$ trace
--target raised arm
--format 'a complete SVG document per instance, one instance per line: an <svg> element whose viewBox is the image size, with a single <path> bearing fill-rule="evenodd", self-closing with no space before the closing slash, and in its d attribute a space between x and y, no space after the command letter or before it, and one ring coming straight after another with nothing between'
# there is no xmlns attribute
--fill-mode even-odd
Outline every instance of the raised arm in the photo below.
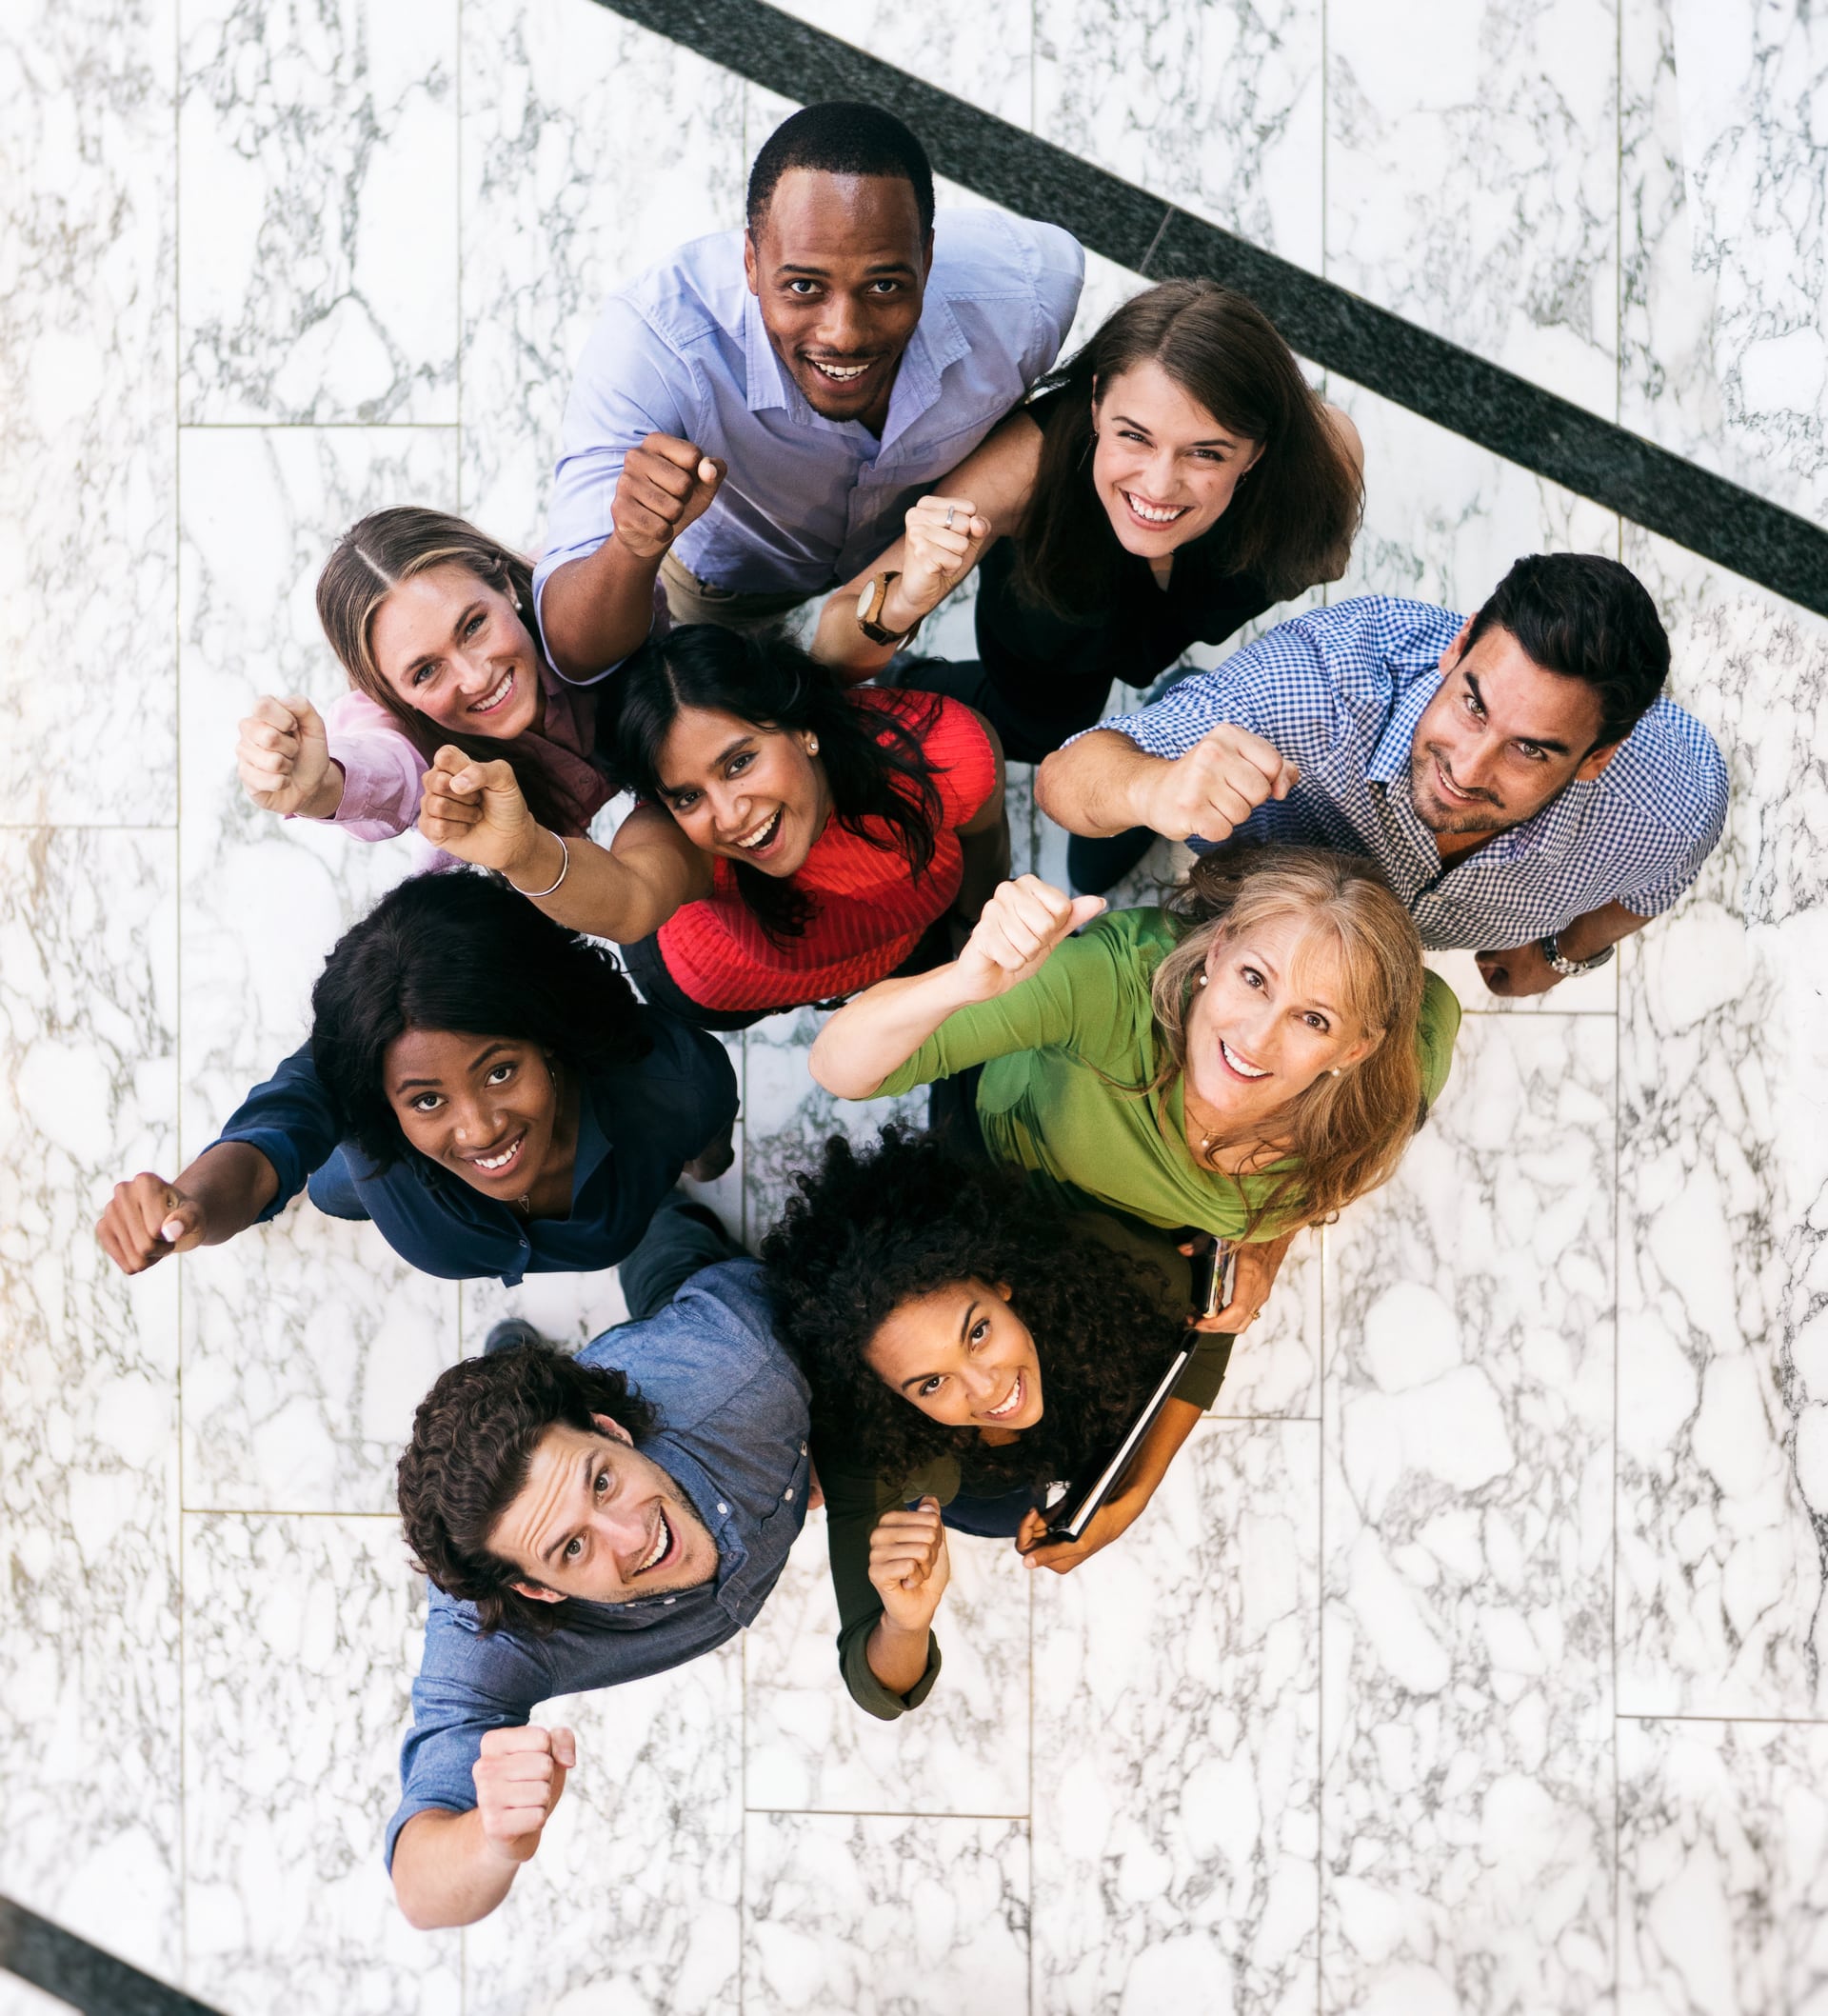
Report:
<svg viewBox="0 0 1828 2016"><path fill-rule="evenodd" d="M826 599L813 641L812 655L853 682L867 678L886 665L898 645L875 643L860 628L857 620L861 595L878 573L899 574L874 622L898 640L934 610L967 577L995 538L1018 532L1032 489L1042 439L1040 429L1020 407L906 514L904 532L870 567Z"/></svg>
<svg viewBox="0 0 1828 2016"><path fill-rule="evenodd" d="M626 945L649 936L684 904L710 893L710 860L686 838L668 813L650 806L638 806L623 824L607 850L585 836L559 837L533 820L509 766L501 760L479 764L449 745L439 750L426 778L418 828L429 842L458 858L497 871L547 915L567 928Z"/></svg>
<svg viewBox="0 0 1828 2016"><path fill-rule="evenodd" d="M841 1098L867 1099L958 1009L1004 995L1039 970L1062 941L1105 908L1103 897L1070 897L1029 874L997 888L959 958L927 973L886 980L862 993L827 1020L809 1053L808 1068L816 1082Z"/></svg>
<svg viewBox="0 0 1828 2016"><path fill-rule="evenodd" d="M276 1194L279 1180L271 1161L247 1142L231 1141L213 1144L170 1181L147 1171L117 1184L94 1231L99 1244L125 1274L146 1270L169 1254L228 1241L255 1222Z"/></svg>
<svg viewBox="0 0 1828 2016"><path fill-rule="evenodd" d="M1244 729L1224 723L1209 730L1180 756L1165 758L1147 753L1119 729L1095 729L1047 756L1035 773L1035 795L1044 813L1072 833L1103 838L1140 827L1182 842L1195 836L1216 844L1229 838L1264 801L1284 799L1300 779L1299 768L1263 738Z"/></svg>

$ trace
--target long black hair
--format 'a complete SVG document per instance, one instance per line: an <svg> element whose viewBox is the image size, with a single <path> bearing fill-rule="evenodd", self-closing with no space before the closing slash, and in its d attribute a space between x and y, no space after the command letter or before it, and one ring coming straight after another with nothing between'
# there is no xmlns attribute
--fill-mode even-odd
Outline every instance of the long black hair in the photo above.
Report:
<svg viewBox="0 0 1828 2016"><path fill-rule="evenodd" d="M390 1044L407 1029L446 1030L535 1044L582 1076L636 1060L651 1048L632 988L609 952L551 921L497 879L466 869L417 875L394 888L335 944L311 992L313 1062L345 1133L383 1170L410 1150L385 1091L384 1059Z"/></svg>
<svg viewBox="0 0 1828 2016"><path fill-rule="evenodd" d="M1058 391L1061 407L1046 426L1030 506L1016 544L1015 583L1026 600L1070 618L1094 615L1113 599L1126 556L1090 483L1094 395L1126 370L1152 361L1224 429L1262 445L1262 454L1214 527L1176 553L1176 564L1221 577L1249 572L1278 600L1341 572L1361 510L1361 484L1283 337L1253 303L1207 279L1181 279L1151 287L1118 308L1076 354L1043 380L1041 389Z"/></svg>
<svg viewBox="0 0 1828 2016"><path fill-rule="evenodd" d="M624 788L664 804L660 753L679 713L686 708L725 712L758 729L812 731L838 823L874 847L901 850L916 879L931 863L944 809L923 742L941 711L938 697L921 696L924 710L911 721L861 704L823 667L778 630L744 635L716 625L689 625L647 644L618 670L598 736L612 773ZM735 881L743 901L776 943L802 935L814 911L810 899L792 883L736 861Z"/></svg>
<svg viewBox="0 0 1828 2016"><path fill-rule="evenodd" d="M820 1433L855 1447L881 1474L904 1478L941 1454L964 1458L976 1478L1043 1487L1071 1477L1086 1461L1117 1442L1159 1377L1185 1315L1172 1307L1165 1274L1090 1237L1062 1208L1032 1193L1019 1170L963 1159L936 1138L891 1124L874 1147L860 1150L842 1135L826 1142L820 1168L793 1176L795 1193L761 1248L779 1337L805 1371ZM1043 1370L1044 1405L1041 1422L1007 1445L987 1446L976 1430L941 1425L885 1385L864 1355L880 1326L904 1302L966 1279L1010 1287L1012 1307L1033 1333Z"/></svg>

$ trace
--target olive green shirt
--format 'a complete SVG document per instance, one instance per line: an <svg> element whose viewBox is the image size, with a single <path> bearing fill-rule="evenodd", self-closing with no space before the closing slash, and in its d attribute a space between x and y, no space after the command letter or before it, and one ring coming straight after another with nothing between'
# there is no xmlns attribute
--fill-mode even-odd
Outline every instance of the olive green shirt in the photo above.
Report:
<svg viewBox="0 0 1828 2016"><path fill-rule="evenodd" d="M1182 1079L1143 1096L1138 1089L1154 1079L1162 1052L1149 992L1154 968L1177 942L1170 918L1159 908L1109 912L1059 947L1038 972L1000 998L958 1009L879 1088L878 1097L896 1094L983 1064L976 1107L985 1143L995 1159L1029 1169L1039 1186L1074 1208L1117 1209L1165 1230L1193 1226L1226 1239L1270 1240L1301 1221L1291 1214L1274 1214L1246 1231L1249 1212L1262 1206L1287 1162L1239 1178L1201 1167L1185 1142ZM1429 971L1416 1038L1426 1103L1431 1107L1446 1081L1460 1016L1459 1001L1444 981Z"/></svg>

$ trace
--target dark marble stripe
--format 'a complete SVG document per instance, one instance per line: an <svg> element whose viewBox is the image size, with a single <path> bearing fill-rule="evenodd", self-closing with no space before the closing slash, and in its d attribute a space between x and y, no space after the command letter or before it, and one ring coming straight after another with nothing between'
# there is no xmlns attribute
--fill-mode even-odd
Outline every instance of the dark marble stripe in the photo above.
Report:
<svg viewBox="0 0 1828 2016"><path fill-rule="evenodd" d="M799 104L833 98L867 99L891 108L920 133L938 170L1011 210L1058 222L1102 255L1153 278L1208 274L1239 289L1262 306L1296 349L1323 367L1818 613L1828 614L1828 536L1818 527L1510 372L907 73L757 0L595 0L600 4Z"/></svg>
<svg viewBox="0 0 1828 2016"><path fill-rule="evenodd" d="M0 1967L90 2016L221 2016L215 2010L6 1898L0 1896Z"/></svg>

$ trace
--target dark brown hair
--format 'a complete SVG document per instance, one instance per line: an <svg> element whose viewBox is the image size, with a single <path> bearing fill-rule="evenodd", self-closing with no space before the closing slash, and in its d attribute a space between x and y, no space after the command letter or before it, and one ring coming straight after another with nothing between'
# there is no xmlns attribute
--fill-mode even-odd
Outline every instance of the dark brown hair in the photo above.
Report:
<svg viewBox="0 0 1828 2016"><path fill-rule="evenodd" d="M415 1567L448 1595L473 1604L484 1634L508 1627L532 1636L548 1635L563 1620L565 1607L526 1597L512 1586L528 1578L520 1567L488 1550L488 1534L525 1484L535 1449L548 1429L563 1425L600 1437L593 1414L608 1415L640 1442L655 1430L660 1418L620 1370L587 1365L541 1343L459 1362L441 1374L416 1410L411 1438L397 1466L397 1501Z"/></svg>
<svg viewBox="0 0 1828 2016"><path fill-rule="evenodd" d="M454 564L516 603L532 628L532 570L527 560L457 516L422 507L396 507L369 514L345 533L325 564L316 588L316 605L322 629L353 687L388 710L429 766L437 748L449 743L478 761L507 760L534 818L559 833L580 834L587 824L582 808L551 772L515 741L460 733L408 706L382 673L372 654L371 634L376 613L396 586L436 567Z"/></svg>
<svg viewBox="0 0 1828 2016"><path fill-rule="evenodd" d="M1341 573L1361 511L1361 483L1285 341L1254 303L1208 279L1165 281L1121 305L1070 360L1042 382L1062 400L1044 431L1032 498L1016 547L1015 586L1030 602L1072 619L1093 614L1111 599L1125 554L1090 483L1094 394L1128 369L1153 361L1223 429L1262 445L1261 455L1216 525L1176 553L1176 569L1191 564L1219 577L1248 572L1277 600Z"/></svg>

